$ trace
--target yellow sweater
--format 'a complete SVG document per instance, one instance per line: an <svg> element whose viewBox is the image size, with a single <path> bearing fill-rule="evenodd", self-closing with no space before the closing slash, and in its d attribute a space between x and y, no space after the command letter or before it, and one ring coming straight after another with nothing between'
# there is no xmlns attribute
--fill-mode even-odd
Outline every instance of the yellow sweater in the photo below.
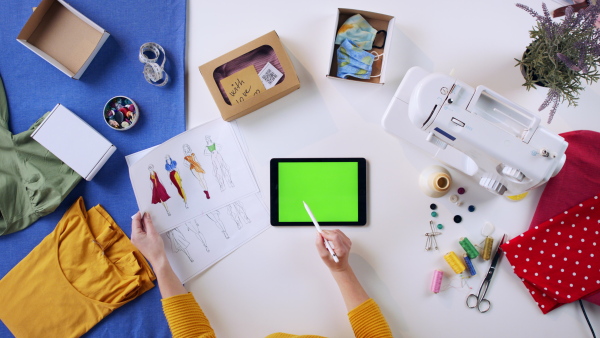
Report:
<svg viewBox="0 0 600 338"><path fill-rule="evenodd" d="M211 338L216 337L214 332L210 325L209 321L204 314L200 307L191 293L188 293L167 298L162 300L163 310L174 338L192 337ZM392 337L391 331L376 302L372 299L369 299L349 312L348 316L356 337L359 338L387 338ZM295 335L283 333L273 333L266 338L323 338L325 337L314 335Z"/></svg>

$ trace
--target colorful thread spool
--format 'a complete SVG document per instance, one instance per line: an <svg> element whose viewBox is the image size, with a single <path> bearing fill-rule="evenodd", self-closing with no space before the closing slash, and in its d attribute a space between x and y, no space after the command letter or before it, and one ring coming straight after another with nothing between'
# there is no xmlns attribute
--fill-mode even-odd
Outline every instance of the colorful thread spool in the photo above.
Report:
<svg viewBox="0 0 600 338"><path fill-rule="evenodd" d="M469 258L473 259L480 255L478 251L473 245L466 237L462 237L459 241L459 243L463 248L469 257Z"/></svg>
<svg viewBox="0 0 600 338"><path fill-rule="evenodd" d="M432 279L430 288L433 293L439 293L441 288L441 285L443 277L443 272L440 270L434 270L434 273Z"/></svg>
<svg viewBox="0 0 600 338"><path fill-rule="evenodd" d="M482 258L485 260L489 260L491 257L492 248L493 244L493 238L488 236L485 240L484 247L482 255Z"/></svg>
<svg viewBox="0 0 600 338"><path fill-rule="evenodd" d="M459 274L465 271L466 267L465 265L453 251L451 251L445 255L444 258L449 265L456 274Z"/></svg>
<svg viewBox="0 0 600 338"><path fill-rule="evenodd" d="M471 260L467 254L463 254L463 258L471 276L472 276L476 275L476 271L473 264Z"/></svg>

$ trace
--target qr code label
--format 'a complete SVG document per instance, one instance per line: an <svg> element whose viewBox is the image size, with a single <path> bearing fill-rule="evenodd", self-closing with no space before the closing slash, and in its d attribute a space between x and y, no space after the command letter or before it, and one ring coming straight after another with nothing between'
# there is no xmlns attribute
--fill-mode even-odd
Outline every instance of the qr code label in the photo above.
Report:
<svg viewBox="0 0 600 338"><path fill-rule="evenodd" d="M283 75L281 72L270 63L267 63L259 73L259 76L262 82L266 89L269 89L275 86L279 80Z"/></svg>
<svg viewBox="0 0 600 338"><path fill-rule="evenodd" d="M276 80L278 76L272 70L269 69L262 75L262 79L271 85Z"/></svg>

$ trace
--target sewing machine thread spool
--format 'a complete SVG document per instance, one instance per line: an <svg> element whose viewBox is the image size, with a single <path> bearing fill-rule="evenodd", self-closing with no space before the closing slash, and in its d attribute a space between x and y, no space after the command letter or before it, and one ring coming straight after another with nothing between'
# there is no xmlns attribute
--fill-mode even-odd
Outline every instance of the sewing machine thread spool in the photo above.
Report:
<svg viewBox="0 0 600 338"><path fill-rule="evenodd" d="M476 271L473 264L471 260L467 254L463 254L463 258L466 264L468 270L471 275L472 276L476 275Z"/></svg>
<svg viewBox="0 0 600 338"><path fill-rule="evenodd" d="M432 279L430 288L433 293L439 293L441 288L441 285L443 277L443 272L440 270L434 270L434 273Z"/></svg>
<svg viewBox="0 0 600 338"><path fill-rule="evenodd" d="M450 174L446 168L437 165L433 165L424 169L421 173L419 179L419 185L422 191L428 196L437 198L445 195L449 190L452 180Z"/></svg>
<svg viewBox="0 0 600 338"><path fill-rule="evenodd" d="M466 237L462 237L461 239L460 237L459 243L463 248L469 257L469 258L473 259L480 255L478 251L473 245Z"/></svg>
<svg viewBox="0 0 600 338"><path fill-rule="evenodd" d="M456 274L459 274L465 271L466 267L465 265L453 251L451 251L445 255L444 258L449 265Z"/></svg>
<svg viewBox="0 0 600 338"><path fill-rule="evenodd" d="M482 255L482 258L485 260L489 260L491 257L492 248L493 244L493 238L488 236L485 240L484 247Z"/></svg>

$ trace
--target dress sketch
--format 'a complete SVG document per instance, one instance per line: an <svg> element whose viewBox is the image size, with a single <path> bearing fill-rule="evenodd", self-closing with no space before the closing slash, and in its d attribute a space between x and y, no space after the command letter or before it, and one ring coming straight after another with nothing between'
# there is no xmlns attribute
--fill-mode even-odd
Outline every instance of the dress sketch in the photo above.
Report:
<svg viewBox="0 0 600 338"><path fill-rule="evenodd" d="M183 200L186 208L188 208L186 193L185 192L182 185L182 180L180 175L177 169L177 162L171 159L170 155L165 155L165 169L169 174L170 179L172 184L176 187L179 194Z"/></svg>
<svg viewBox="0 0 600 338"><path fill-rule="evenodd" d="M190 222L186 222L186 227L187 225L188 231L194 232L195 236L201 241L205 248L206 252L210 252L209 248L208 247L206 239L200 230L200 226L197 221L198 220L194 219L194 224L192 224L191 220Z"/></svg>
<svg viewBox="0 0 600 338"><path fill-rule="evenodd" d="M188 242L178 228L174 228L176 229L171 230L166 233L167 237L170 239L171 245L171 249L173 253L177 253L180 251L184 252L190 261L190 262L194 262L193 258L190 255L187 249L190 243Z"/></svg>
<svg viewBox="0 0 600 338"><path fill-rule="evenodd" d="M216 210L206 214L208 218L214 222L215 224L221 231L224 235L226 239L229 239L229 236L227 232L224 224L220 218L220 211Z"/></svg>
<svg viewBox="0 0 600 338"><path fill-rule="evenodd" d="M245 209L241 201L240 202L239 200L235 202L228 205L227 204L227 209L228 213L235 222L237 226L238 229L241 229L243 225L242 222L246 224L250 223L251 221L247 215L245 211Z"/></svg>
<svg viewBox="0 0 600 338"><path fill-rule="evenodd" d="M184 156L184 160L188 163L190 171L199 182L204 190L205 195L207 199L211 199L208 191L208 186L204 177L205 171L201 166L199 162L196 157L195 153L192 152L191 148L188 144L184 144L183 147Z"/></svg>
<svg viewBox="0 0 600 338"><path fill-rule="evenodd" d="M152 192L152 198L151 203L156 204L161 203L167 212L168 216L171 216L166 202L170 197L162 184L159 179L157 174L154 170L154 167L151 163L148 167L150 174L150 179L152 186L151 188Z"/></svg>
<svg viewBox="0 0 600 338"><path fill-rule="evenodd" d="M220 153L221 146L212 141L211 136L207 135L205 138L206 140L206 144L204 152L205 156L210 156L212 162L214 174L220 186L221 191L224 191L226 189L225 182L232 188L234 187L230 174L229 167L225 161Z"/></svg>

